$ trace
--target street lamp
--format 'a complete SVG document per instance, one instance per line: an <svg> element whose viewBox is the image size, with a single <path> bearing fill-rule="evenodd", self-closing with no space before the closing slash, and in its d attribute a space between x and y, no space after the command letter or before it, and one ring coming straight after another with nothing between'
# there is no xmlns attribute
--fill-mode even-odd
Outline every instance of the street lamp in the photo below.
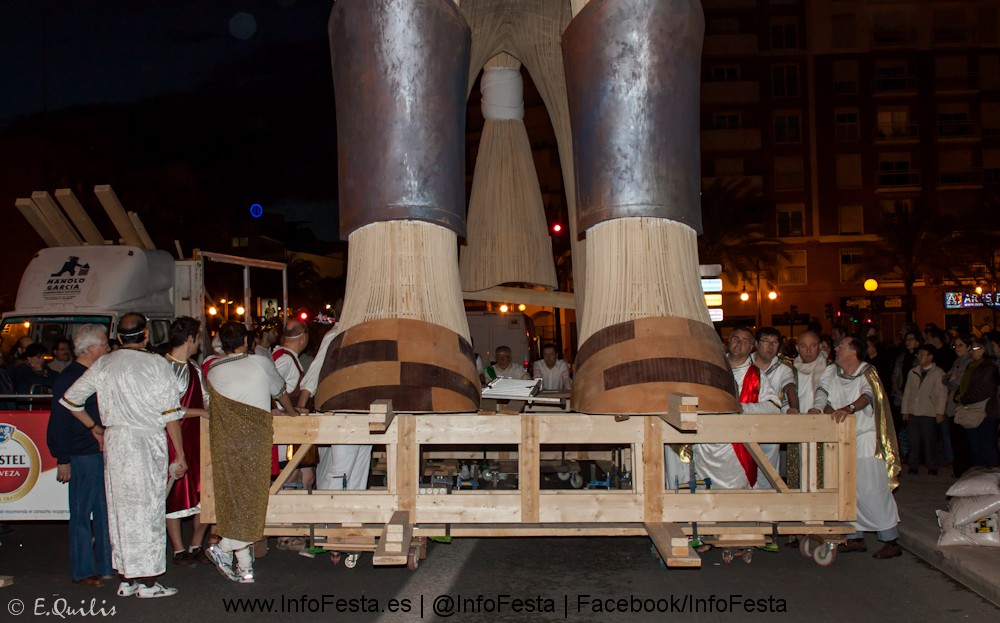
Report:
<svg viewBox="0 0 1000 623"><path fill-rule="evenodd" d="M876 279L872 278L867 278L864 283L864 288L869 294L869 312L872 323L875 324L875 292L878 288L879 285Z"/></svg>

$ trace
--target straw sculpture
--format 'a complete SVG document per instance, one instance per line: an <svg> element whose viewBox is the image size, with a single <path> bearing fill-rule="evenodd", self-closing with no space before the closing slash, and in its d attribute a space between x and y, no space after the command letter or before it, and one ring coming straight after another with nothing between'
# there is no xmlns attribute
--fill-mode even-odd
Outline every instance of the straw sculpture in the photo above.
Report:
<svg viewBox="0 0 1000 623"><path fill-rule="evenodd" d="M488 62L481 81L484 122L469 206L467 245L461 250L460 263L462 286L465 291L476 291L507 283L523 283L555 289L557 285L551 241L548 235L543 203L524 122L523 87L519 61L507 54L499 54Z"/></svg>

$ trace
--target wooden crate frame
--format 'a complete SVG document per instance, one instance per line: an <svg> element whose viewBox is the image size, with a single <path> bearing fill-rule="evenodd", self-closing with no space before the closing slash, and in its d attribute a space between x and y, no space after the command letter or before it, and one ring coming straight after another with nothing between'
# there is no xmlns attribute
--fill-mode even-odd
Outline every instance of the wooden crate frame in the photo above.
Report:
<svg viewBox="0 0 1000 623"><path fill-rule="evenodd" d="M390 405L375 403L370 412L343 412L274 418L274 443L303 444L271 488L264 532L271 535L313 535L336 539L371 539L372 545L398 510L408 513L414 536L510 537L515 536L651 536L661 552L670 545L662 539L692 534L695 524L701 534L725 535L810 534L835 538L855 531L848 522L855 520L855 428L853 415L838 425L827 415L699 414L693 398L671 396L666 414L642 415L592 415L563 411L511 414L452 413L394 413ZM456 491L448 495L418 493L420 446L432 444L518 445L519 490ZM743 442L757 458L761 474L773 483L773 490L716 490L676 491L665 489L663 444ZM312 443L386 445L387 487L378 491L319 491L281 490L281 486ZM618 444L632 448L633 490L540 490L540 446L559 444ZM801 443L801 488L790 490L760 452L759 443ZM202 520L211 524L216 517L207 421L202 420ZM824 487L818 487L818 445L824 445ZM676 566L698 566L689 560Z"/></svg>

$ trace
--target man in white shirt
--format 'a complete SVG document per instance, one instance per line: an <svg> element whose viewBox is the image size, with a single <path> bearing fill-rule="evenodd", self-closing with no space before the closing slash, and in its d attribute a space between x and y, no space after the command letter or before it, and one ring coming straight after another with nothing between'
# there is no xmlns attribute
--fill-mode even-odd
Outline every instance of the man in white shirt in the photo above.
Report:
<svg viewBox="0 0 1000 623"><path fill-rule="evenodd" d="M275 346L271 353L271 357L278 372L285 381L285 388L293 404L298 404L301 392L301 383L304 373L299 357L309 344L309 336L308 327L302 322L296 319L290 319L286 325L279 345ZM299 468L290 475L289 482L300 482L304 490L309 490L315 482L315 458L308 457L311 452L300 462ZM278 463L283 463L289 460L288 445L278 444Z"/></svg>
<svg viewBox="0 0 1000 623"><path fill-rule="evenodd" d="M793 363L797 371L798 383L799 411L804 413L813 407L815 393L818 388L823 372L829 363L826 357L820 352L820 338L814 331L807 331L799 335L797 342L797 349L798 353Z"/></svg>
<svg viewBox="0 0 1000 623"><path fill-rule="evenodd" d="M555 345L550 343L542 346L542 359L534 362L533 367L533 379L542 379L542 390L549 391L557 391L570 390L572 386L568 365L564 360L558 359Z"/></svg>
<svg viewBox="0 0 1000 623"><path fill-rule="evenodd" d="M753 362L762 372L773 390L777 393L782 413L800 414L795 370L790 359L784 358L778 354L781 337L780 333L774 327L761 327L756 334L756 349L751 357ZM775 469L779 470L780 460L780 444L770 443L761 443L761 448ZM753 488L760 489L769 489L770 485L766 478L759 478Z"/></svg>

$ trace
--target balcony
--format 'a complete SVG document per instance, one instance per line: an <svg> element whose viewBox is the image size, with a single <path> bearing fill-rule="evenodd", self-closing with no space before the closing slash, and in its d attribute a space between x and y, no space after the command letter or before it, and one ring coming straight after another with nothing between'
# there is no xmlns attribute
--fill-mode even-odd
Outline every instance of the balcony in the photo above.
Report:
<svg viewBox="0 0 1000 623"><path fill-rule="evenodd" d="M890 123L888 124L878 124L875 133L875 141L880 143L899 142L911 142L919 140L919 125L914 123L910 124Z"/></svg>
<svg viewBox="0 0 1000 623"><path fill-rule="evenodd" d="M876 77L873 81L873 91L876 95L883 94L894 94L911 93L915 94L917 91L917 77L910 75L900 75L898 76L884 76Z"/></svg>
<svg viewBox="0 0 1000 623"><path fill-rule="evenodd" d="M979 90L979 75L966 75L964 76L939 76L935 78L935 91L940 93L943 92L975 92Z"/></svg>
<svg viewBox="0 0 1000 623"><path fill-rule="evenodd" d="M905 170L881 171L877 173L875 183L876 189L890 189L913 188L918 189L920 185L920 170Z"/></svg>
<svg viewBox="0 0 1000 623"><path fill-rule="evenodd" d="M949 141L976 140L980 139L979 126L979 122L974 120L957 120L953 121L939 121L936 125L937 139Z"/></svg>
<svg viewBox="0 0 1000 623"><path fill-rule="evenodd" d="M762 144L761 130L756 128L749 129L736 129L706 130L701 132L701 147L703 151L750 151L760 149Z"/></svg>
<svg viewBox="0 0 1000 623"><path fill-rule="evenodd" d="M983 182L983 171L979 169L970 169L968 170L940 171L938 175L938 187L981 187Z"/></svg>
<svg viewBox="0 0 1000 623"><path fill-rule="evenodd" d="M704 56L734 56L750 54L756 54L758 50L757 36L752 34L732 34L730 35L711 35L705 36L703 52Z"/></svg>
<svg viewBox="0 0 1000 623"><path fill-rule="evenodd" d="M706 104L729 103L758 103L760 99L759 81L729 81L727 82L706 82L701 84L701 103Z"/></svg>

